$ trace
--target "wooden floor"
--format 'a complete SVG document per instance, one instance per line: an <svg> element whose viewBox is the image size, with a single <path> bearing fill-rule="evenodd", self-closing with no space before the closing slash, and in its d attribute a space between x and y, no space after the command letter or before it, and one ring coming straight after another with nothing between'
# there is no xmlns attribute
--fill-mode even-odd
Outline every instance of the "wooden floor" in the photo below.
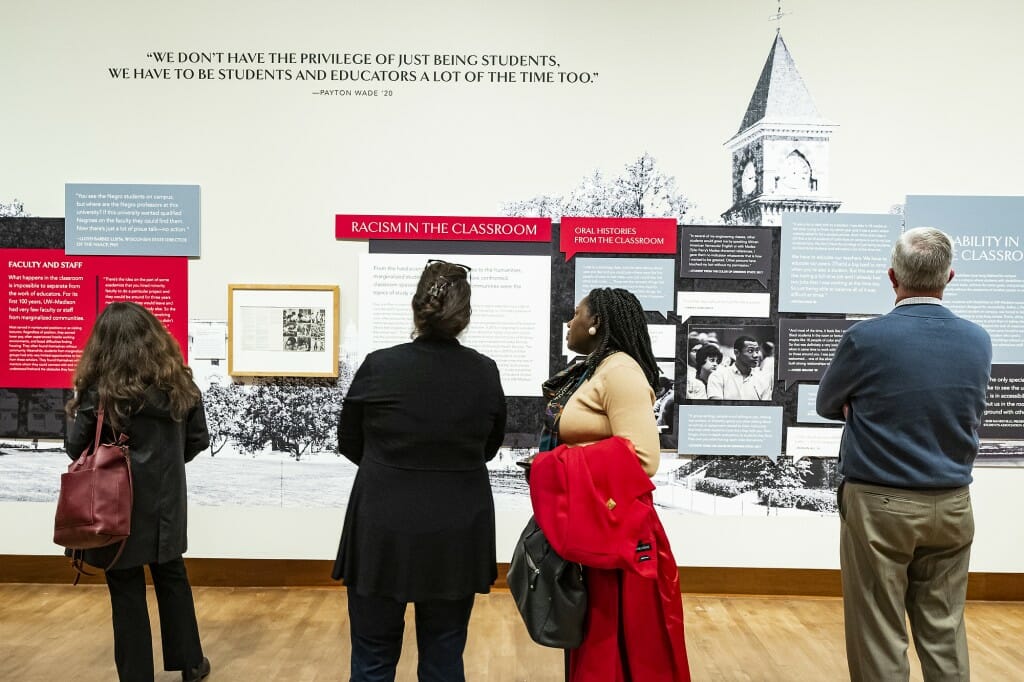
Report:
<svg viewBox="0 0 1024 682"><path fill-rule="evenodd" d="M348 650L344 591L339 588L197 588L195 592L204 650L213 663L212 681L280 680L284 681L347 680ZM684 596L689 657L694 680L818 681L847 679L843 640L841 601L831 598L772 598ZM115 680L106 587L0 584L0 679L48 682L71 679L82 682ZM468 680L550 682L561 681L561 652L534 645L525 633L507 591L477 597L465 659ZM967 610L974 682L1024 680L1024 603L971 602ZM408 618L406 652L400 663L398 680L415 681L414 635ZM177 673L160 673L157 681L181 680ZM912 680L921 680L915 659ZM151 615L155 617L155 601L150 590ZM160 659L158 639L154 647L158 667Z"/></svg>

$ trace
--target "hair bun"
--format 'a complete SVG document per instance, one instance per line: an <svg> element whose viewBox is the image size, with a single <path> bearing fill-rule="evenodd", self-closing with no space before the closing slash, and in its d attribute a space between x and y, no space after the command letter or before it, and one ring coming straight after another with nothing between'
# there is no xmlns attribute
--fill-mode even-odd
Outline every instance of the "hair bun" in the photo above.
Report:
<svg viewBox="0 0 1024 682"><path fill-rule="evenodd" d="M442 298L452 282L443 276L438 276L436 280L431 284L427 291L428 295L438 298Z"/></svg>
<svg viewBox="0 0 1024 682"><path fill-rule="evenodd" d="M429 337L454 338L465 328L469 321L470 313L470 287L467 279L459 267L445 262L438 261L430 264L424 269L412 301L413 312L416 334Z"/></svg>

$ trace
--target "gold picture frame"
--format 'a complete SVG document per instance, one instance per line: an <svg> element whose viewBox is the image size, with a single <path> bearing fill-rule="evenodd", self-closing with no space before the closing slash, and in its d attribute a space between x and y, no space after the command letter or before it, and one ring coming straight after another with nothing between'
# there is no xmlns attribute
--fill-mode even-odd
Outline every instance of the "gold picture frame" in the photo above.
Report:
<svg viewBox="0 0 1024 682"><path fill-rule="evenodd" d="M228 284L228 374L235 377L256 376L337 377L339 367L340 291L337 285L291 284Z"/></svg>

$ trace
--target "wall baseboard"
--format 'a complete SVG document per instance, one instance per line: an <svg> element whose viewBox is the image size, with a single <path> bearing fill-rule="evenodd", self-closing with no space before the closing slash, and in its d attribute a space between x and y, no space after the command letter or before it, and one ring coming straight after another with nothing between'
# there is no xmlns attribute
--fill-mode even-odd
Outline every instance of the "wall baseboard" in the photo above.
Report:
<svg viewBox="0 0 1024 682"><path fill-rule="evenodd" d="M681 590L686 593L736 595L801 596L837 597L841 595L840 571L832 569L743 568L731 567L684 567L679 568ZM239 559L186 558L191 584L199 586L238 587L325 587L338 585L330 576L333 563L327 560ZM21 555L0 555L0 583L71 583L74 575L67 558L56 556ZM1024 573L970 573L967 599L997 601L1024 601ZM499 564L497 588L507 588L505 580L508 564ZM97 570L96 575L83 577L82 582L88 584L103 584L102 572Z"/></svg>

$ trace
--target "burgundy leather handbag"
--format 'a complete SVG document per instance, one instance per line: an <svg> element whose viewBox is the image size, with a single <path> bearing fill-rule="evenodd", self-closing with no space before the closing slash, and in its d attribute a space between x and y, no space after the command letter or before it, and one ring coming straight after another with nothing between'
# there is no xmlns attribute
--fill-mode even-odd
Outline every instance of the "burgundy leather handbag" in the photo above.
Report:
<svg viewBox="0 0 1024 682"><path fill-rule="evenodd" d="M115 443L100 443L105 412L99 409L94 442L69 467L67 473L62 474L54 527L54 543L72 550L72 565L81 573L89 574L82 570L82 550L102 547L121 542L121 546L108 569L119 559L130 532L133 493L127 434L119 434Z"/></svg>

